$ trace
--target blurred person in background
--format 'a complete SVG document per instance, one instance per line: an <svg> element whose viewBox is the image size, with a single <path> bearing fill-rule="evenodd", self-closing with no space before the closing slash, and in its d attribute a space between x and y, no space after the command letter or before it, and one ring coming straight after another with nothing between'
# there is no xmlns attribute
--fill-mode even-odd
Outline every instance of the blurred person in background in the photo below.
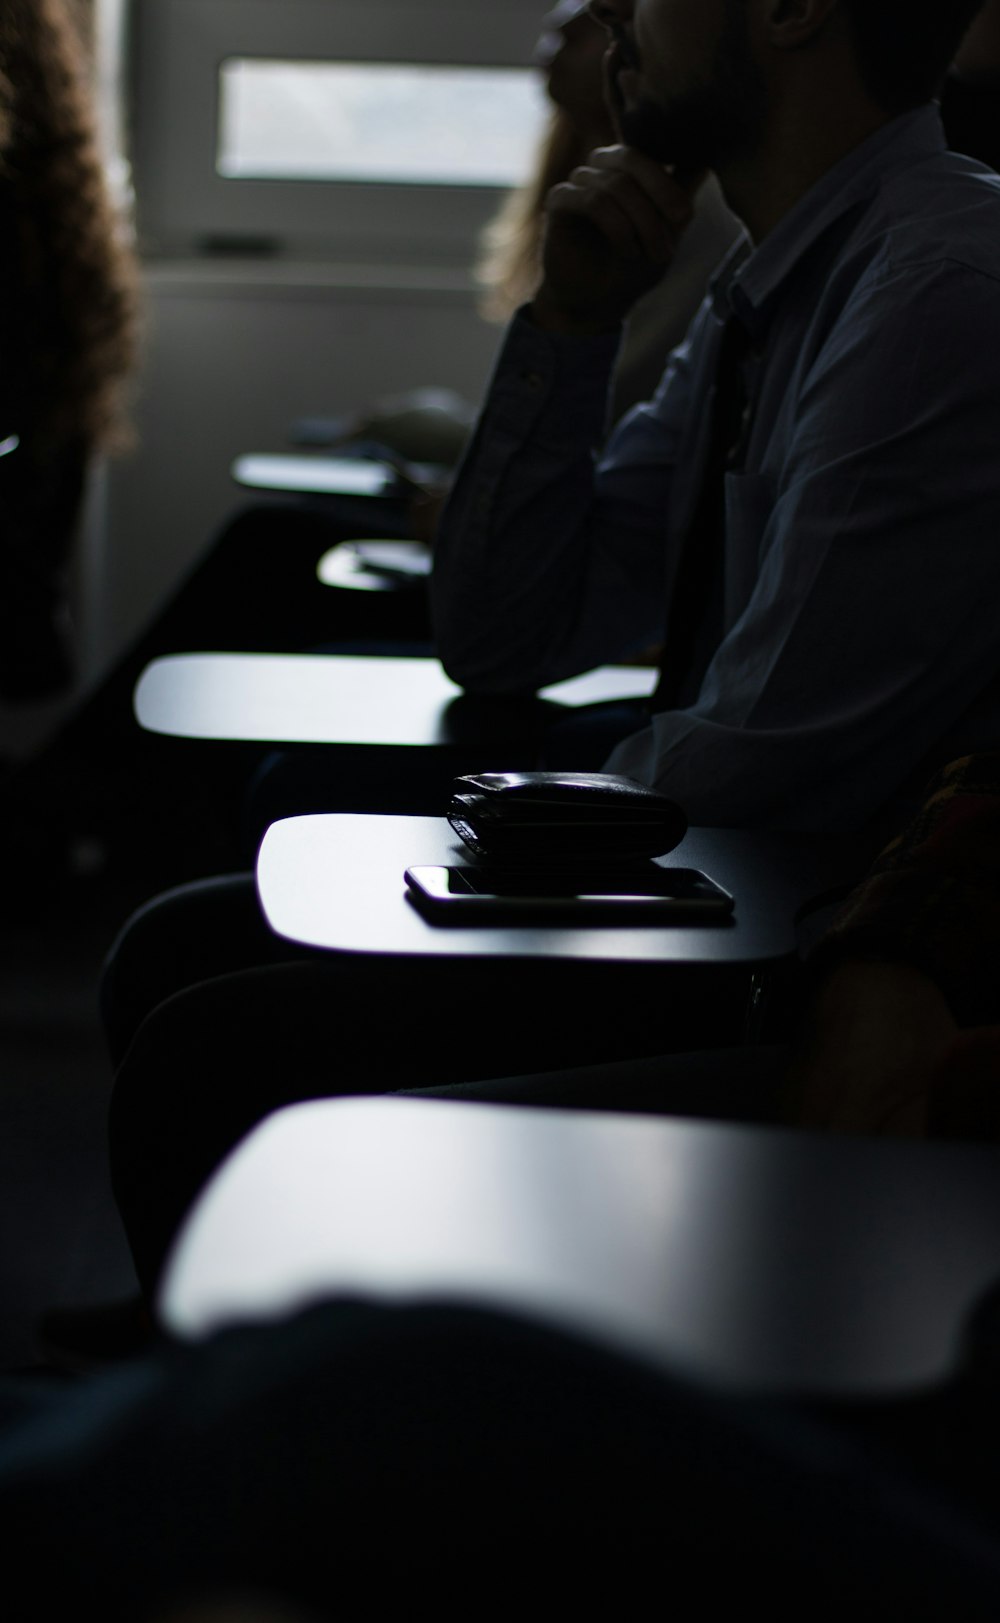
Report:
<svg viewBox="0 0 1000 1623"><path fill-rule="evenodd" d="M518 308L533 298L540 284L545 202L552 187L564 181L596 148L613 145L617 138L605 91L604 60L608 46L607 33L581 0L563 0L547 17L536 53L536 64L545 75L548 94L554 108L537 157L534 177L511 194L484 235L478 275L485 291L482 309L489 319L506 323ZM739 234L740 226L727 207L714 176L707 176L697 194L694 217L665 280L633 308L618 361L610 412L612 422L653 393L662 376L668 354L681 341L704 296L709 278Z"/></svg>
<svg viewBox="0 0 1000 1623"><path fill-rule="evenodd" d="M540 282L546 197L598 148L614 144L616 137L605 86L606 32L590 13L586 0L561 0L544 19L533 63L543 78L552 109L535 155L533 171L522 185L511 191L482 235L475 275L483 291L479 307L484 319L503 325L535 295ZM708 279L741 230L725 203L715 178L708 175L698 193L694 219L666 280L634 308L618 360L610 411L611 423L655 391L670 351L680 343L705 294ZM350 423L350 441L411 460L433 462L443 448L442 462L455 467L474 426L475 410L441 390L418 390L380 403ZM432 541L450 480L416 498L411 513L415 530L422 540Z"/></svg>

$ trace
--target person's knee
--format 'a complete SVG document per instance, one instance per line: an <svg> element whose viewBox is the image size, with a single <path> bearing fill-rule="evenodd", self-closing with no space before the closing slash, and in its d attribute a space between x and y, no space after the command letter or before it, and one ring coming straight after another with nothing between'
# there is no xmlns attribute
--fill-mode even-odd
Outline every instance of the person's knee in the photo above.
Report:
<svg viewBox="0 0 1000 1623"><path fill-rule="evenodd" d="M119 1066L140 1024L160 1004L179 991L268 957L272 938L260 911L251 874L236 874L190 883L159 895L133 913L122 928L105 959L99 989L100 1013L113 1065Z"/></svg>

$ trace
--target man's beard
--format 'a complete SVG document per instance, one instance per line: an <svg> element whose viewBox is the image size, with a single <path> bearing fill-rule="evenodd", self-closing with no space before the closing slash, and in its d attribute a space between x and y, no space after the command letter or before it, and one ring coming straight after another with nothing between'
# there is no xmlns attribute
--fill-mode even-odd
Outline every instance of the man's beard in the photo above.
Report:
<svg viewBox="0 0 1000 1623"><path fill-rule="evenodd" d="M767 92L763 76L751 56L745 14L736 13L718 46L712 76L702 85L661 103L647 97L631 107L625 105L613 79L610 86L613 107L623 141L658 162L674 166L676 173L696 175L708 169L715 169L734 156L743 156L757 147L766 114Z"/></svg>

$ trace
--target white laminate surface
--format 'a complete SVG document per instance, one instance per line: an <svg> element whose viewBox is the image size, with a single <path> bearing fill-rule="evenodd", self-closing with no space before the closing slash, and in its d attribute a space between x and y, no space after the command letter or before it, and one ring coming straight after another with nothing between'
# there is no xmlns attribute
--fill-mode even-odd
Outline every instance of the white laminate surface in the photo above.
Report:
<svg viewBox="0 0 1000 1623"><path fill-rule="evenodd" d="M163 1324L179 1337L198 1338L227 1323L279 1316L325 1296L348 1292L394 1299L447 1297L527 1312L724 1384L799 1393L876 1393L918 1386L943 1376L956 1355L964 1315L1000 1271L1000 1155L995 1148L894 1143L695 1122L404 1099L343 1099L298 1105L271 1117L238 1147L193 1207L168 1264L158 1307Z"/></svg>
<svg viewBox="0 0 1000 1623"><path fill-rule="evenodd" d="M256 870L258 894L267 921L279 935L301 944L333 950L451 955L555 956L696 965L771 963L796 951L795 916L800 905L842 873L854 876L849 854L838 842L716 829L691 829L673 852L657 860L665 866L691 867L705 871L735 897L734 915L712 924L631 925L611 924L440 924L430 922L411 901L403 875L407 865L468 862L472 856L444 818L327 814L289 818L270 825L259 850Z"/></svg>
<svg viewBox="0 0 1000 1623"><path fill-rule="evenodd" d="M435 659L381 656L215 653L172 654L152 661L138 681L133 702L136 719L145 730L170 736L221 740L421 746L450 743L449 706L464 696ZM611 699L649 696L658 673L645 667L602 667L547 689L539 696L570 707Z"/></svg>

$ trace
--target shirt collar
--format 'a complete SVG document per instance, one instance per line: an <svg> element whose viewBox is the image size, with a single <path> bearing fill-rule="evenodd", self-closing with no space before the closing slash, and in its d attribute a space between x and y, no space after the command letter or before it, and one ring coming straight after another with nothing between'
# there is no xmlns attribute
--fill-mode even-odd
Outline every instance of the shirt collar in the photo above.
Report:
<svg viewBox="0 0 1000 1623"><path fill-rule="evenodd" d="M737 242L709 285L715 314L722 322L735 313L757 339L763 339L775 298L807 252L831 226L875 195L886 177L945 149L947 145L938 104L925 105L891 120L835 166L812 187L755 250L746 234Z"/></svg>

